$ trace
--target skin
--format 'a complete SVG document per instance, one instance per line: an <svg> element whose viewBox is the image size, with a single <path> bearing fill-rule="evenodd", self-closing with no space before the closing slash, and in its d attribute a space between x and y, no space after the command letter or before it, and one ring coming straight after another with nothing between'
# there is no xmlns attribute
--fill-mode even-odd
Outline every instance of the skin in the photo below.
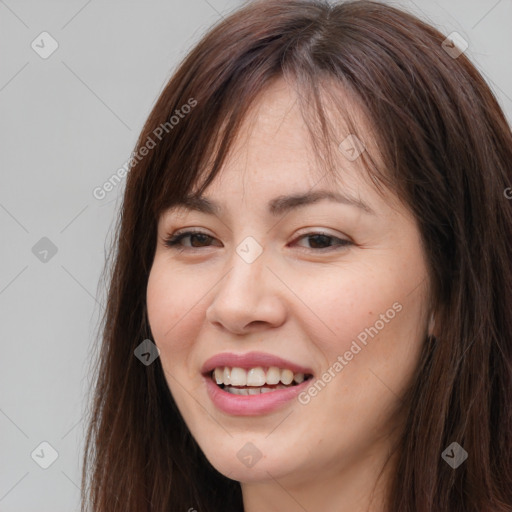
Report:
<svg viewBox="0 0 512 512"><path fill-rule="evenodd" d="M378 475L399 432L402 419L396 413L402 395L411 383L427 329L428 280L426 263L416 222L407 209L391 194L381 197L362 175L360 158L350 162L340 151L337 181L328 180L315 162L306 129L292 89L282 79L271 86L251 110L224 167L204 195L221 203L224 211L220 217L195 211L169 210L159 220L157 246L147 288L148 318L169 388L190 431L213 466L224 475L241 482L245 512L276 511L381 511L395 457L377 482ZM373 325L397 302L402 308L360 350L324 388L305 405L293 400L272 413L252 417L228 415L215 408L208 395L199 369L208 358L220 352L264 351L312 368L316 380L344 356L361 332ZM267 211L267 202L279 195L321 189L336 190L359 198L375 210L372 216L356 206L323 200L274 218ZM180 249L165 247L164 238L184 228L195 228L214 238L185 238ZM248 235L256 239L264 251L253 263L247 264L235 250ZM249 441L261 452L261 459L250 468L241 463L236 453ZM359 136L375 159L378 151L361 117ZM310 236L320 230L335 238L317 241ZM348 135L340 120L337 125L338 143ZM352 245L342 246L337 239L352 240Z"/></svg>

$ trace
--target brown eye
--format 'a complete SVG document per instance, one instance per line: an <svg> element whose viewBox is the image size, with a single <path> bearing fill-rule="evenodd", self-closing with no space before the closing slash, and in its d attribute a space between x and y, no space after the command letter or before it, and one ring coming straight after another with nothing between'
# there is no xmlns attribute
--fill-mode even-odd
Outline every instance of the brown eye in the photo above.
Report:
<svg viewBox="0 0 512 512"><path fill-rule="evenodd" d="M301 236L300 239L309 239L311 247L308 248L308 249L321 251L327 249L331 249L335 250L337 245L339 247L343 247L353 245L351 241L345 239L341 239L324 233L312 233ZM336 241L336 245L329 245L332 241Z"/></svg>
<svg viewBox="0 0 512 512"><path fill-rule="evenodd" d="M202 247L209 247L214 239L214 237L200 231L188 231L175 234L165 239L164 244L170 248L183 250L192 249L199 249ZM310 240L310 245L307 249L317 252L324 252L352 245L354 244L350 241L345 239L341 239L325 233L309 233L300 237L299 240L306 239ZM190 245L181 243L185 239L190 239Z"/></svg>
<svg viewBox="0 0 512 512"><path fill-rule="evenodd" d="M187 247L194 248L207 247L209 241L213 240L214 238L207 234L199 231L185 231L187 232L178 233L170 237L165 240L165 246L174 248L178 247L187 248ZM181 244L181 241L186 238L190 238L190 246Z"/></svg>

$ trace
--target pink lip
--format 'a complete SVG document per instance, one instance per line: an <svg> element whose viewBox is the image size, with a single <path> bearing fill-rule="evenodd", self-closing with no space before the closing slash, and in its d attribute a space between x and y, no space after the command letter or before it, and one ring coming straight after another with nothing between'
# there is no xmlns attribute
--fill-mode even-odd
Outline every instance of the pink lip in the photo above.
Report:
<svg viewBox="0 0 512 512"><path fill-rule="evenodd" d="M282 406L293 399L310 384L310 379L286 389L281 389L258 395L235 395L225 391L216 384L211 377L211 372L217 367L237 367L247 369L258 367L268 368L272 366L284 369L289 369L295 373L300 373L313 375L312 370L274 355L260 352L250 352L245 354L221 353L208 359L203 365L201 370L208 394L215 406L227 414L247 416L253 416L268 413Z"/></svg>
<svg viewBox="0 0 512 512"><path fill-rule="evenodd" d="M223 353L217 354L206 361L203 365L201 372L204 376L217 367L237 367L245 369L250 369L256 367L269 367L273 366L283 369L289 369L295 373L313 374L312 370L289 361L274 355L260 352L250 352L245 354Z"/></svg>
<svg viewBox="0 0 512 512"><path fill-rule="evenodd" d="M225 391L218 386L209 376L203 376L206 386L208 394L215 406L227 414L245 416L254 416L269 413L289 402L293 399L311 383L311 379L305 381L300 384L288 388L257 395L235 395Z"/></svg>

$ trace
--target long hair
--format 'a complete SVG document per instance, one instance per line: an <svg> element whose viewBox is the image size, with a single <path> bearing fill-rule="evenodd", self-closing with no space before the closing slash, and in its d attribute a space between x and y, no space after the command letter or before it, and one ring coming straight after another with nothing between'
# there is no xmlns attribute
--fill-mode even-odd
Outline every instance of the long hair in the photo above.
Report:
<svg viewBox="0 0 512 512"><path fill-rule="evenodd" d="M156 103L140 135L132 157L108 273L108 302L101 323L101 345L95 367L95 386L86 439L82 480L82 511L106 512L183 511L194 509L203 512L243 511L241 484L222 475L211 466L192 437L171 396L159 358L146 367L133 353L143 340L152 338L146 310L146 289L156 245L158 215L202 182L197 194L201 194L219 172L248 109L273 81L282 77L294 85L319 158L332 173L332 151L338 151L329 122L333 115L348 122L352 134L358 133L357 123L352 124L344 98L350 97L372 125L385 166L379 169L364 151L364 169L376 187L392 190L415 216L428 264L435 321L435 336L425 339L410 388L403 400L407 418L400 441L398 462L386 505L393 512L512 512L512 202L504 191L512 185L512 131L494 95L466 55L450 52L444 35L411 14L377 2L364 0L333 4L325 0L256 0L240 8L211 28L177 68ZM441 455L455 441L469 454L467 460L454 470ZM327 107L321 93L329 95L337 107Z"/></svg>

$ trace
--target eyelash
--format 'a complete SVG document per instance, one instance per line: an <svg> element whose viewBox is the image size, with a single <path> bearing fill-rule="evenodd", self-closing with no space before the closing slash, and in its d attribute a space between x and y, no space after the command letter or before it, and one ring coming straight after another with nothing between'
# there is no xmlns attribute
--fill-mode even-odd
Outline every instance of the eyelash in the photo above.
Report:
<svg viewBox="0 0 512 512"><path fill-rule="evenodd" d="M196 235L202 235L208 237L210 240L215 238L201 231L190 230L183 232L179 232L164 239L164 245L169 248L176 250L179 248L181 240L189 236ZM322 232L311 232L303 235L298 239L320 236L340 242L339 249L324 248L318 249L310 248L312 249L304 248L304 249L316 252L329 252L332 250L342 250L348 246L355 245L350 240L342 239L333 236ZM181 251L186 250L192 250L201 249L201 247L186 247L182 246Z"/></svg>

